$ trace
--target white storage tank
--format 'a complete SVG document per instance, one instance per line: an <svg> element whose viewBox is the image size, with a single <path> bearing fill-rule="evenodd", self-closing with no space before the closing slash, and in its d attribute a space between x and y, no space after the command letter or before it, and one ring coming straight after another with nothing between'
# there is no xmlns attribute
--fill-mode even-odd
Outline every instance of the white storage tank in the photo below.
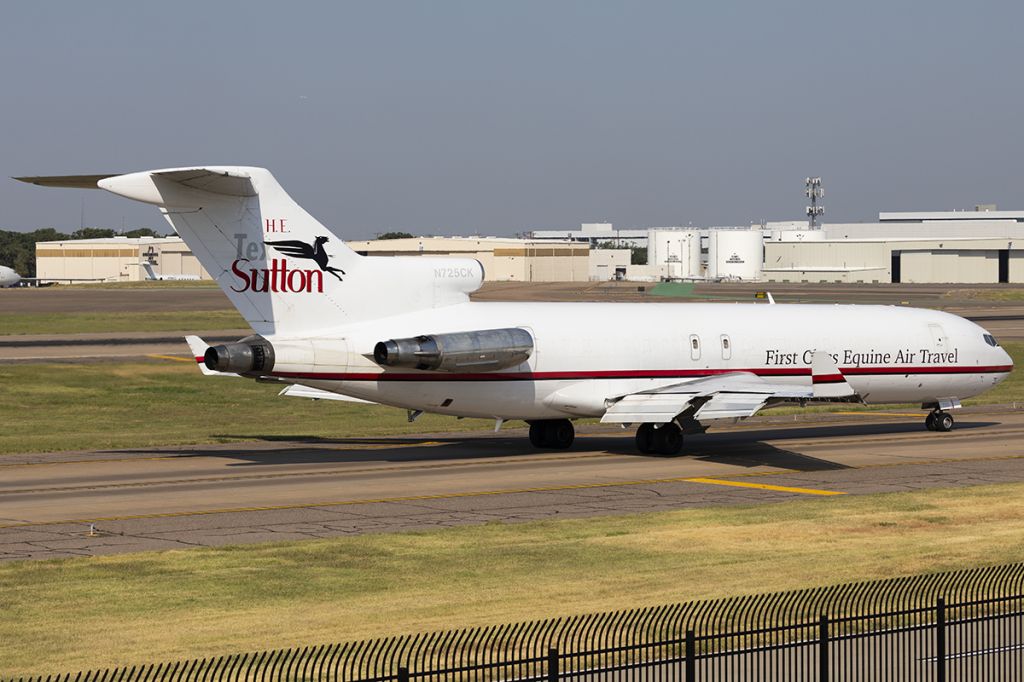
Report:
<svg viewBox="0 0 1024 682"><path fill-rule="evenodd" d="M761 279L764 251L763 238L760 228L749 230L711 230L708 235L708 278L715 279L756 280Z"/></svg>
<svg viewBox="0 0 1024 682"><path fill-rule="evenodd" d="M648 233L648 264L662 266L664 276L674 279L690 279L703 277L700 259L700 235L697 231L678 229L650 229Z"/></svg>

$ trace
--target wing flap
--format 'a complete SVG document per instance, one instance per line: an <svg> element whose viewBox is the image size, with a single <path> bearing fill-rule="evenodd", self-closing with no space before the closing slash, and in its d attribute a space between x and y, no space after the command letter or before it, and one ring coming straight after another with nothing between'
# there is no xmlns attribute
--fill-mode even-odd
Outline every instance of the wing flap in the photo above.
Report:
<svg viewBox="0 0 1024 682"><path fill-rule="evenodd" d="M625 396L608 408L601 419L601 423L668 423L685 410L695 396L691 394L675 393L638 393Z"/></svg>
<svg viewBox="0 0 1024 682"><path fill-rule="evenodd" d="M723 392L714 394L693 416L697 420L725 419L750 417L762 408L774 394L768 393L735 393Z"/></svg>
<svg viewBox="0 0 1024 682"><path fill-rule="evenodd" d="M692 407L694 419L703 420L742 418L751 416L761 409L771 399L787 399L794 400L812 398L815 394L811 386L771 383L750 372L732 372L661 387L619 397L606 411L601 420L605 423L668 423Z"/></svg>

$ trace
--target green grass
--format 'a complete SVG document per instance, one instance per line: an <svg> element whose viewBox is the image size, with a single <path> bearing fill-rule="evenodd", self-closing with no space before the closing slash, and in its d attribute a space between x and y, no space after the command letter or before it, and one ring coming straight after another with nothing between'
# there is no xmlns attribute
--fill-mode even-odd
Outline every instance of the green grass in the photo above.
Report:
<svg viewBox="0 0 1024 682"><path fill-rule="evenodd" d="M10 313L0 314L0 335L57 334L100 332L118 333L123 332L148 332L194 330L247 329L248 325L235 310L217 311L167 311L120 313L113 312L49 313Z"/></svg>
<svg viewBox="0 0 1024 682"><path fill-rule="evenodd" d="M653 296L676 297L692 297L695 285L691 282L660 282L650 289L649 294Z"/></svg>
<svg viewBox="0 0 1024 682"><path fill-rule="evenodd" d="M115 448L252 440L259 436L324 437L367 436L435 431L462 431L490 427L494 422L427 415L409 425L404 410L360 404L276 397L283 385L259 384L250 380L220 377L204 377L193 363L163 361L74 365L58 364L26 364L0 365L0 384L11 388L0 393L0 414L4 417L0 434L0 453Z"/></svg>
<svg viewBox="0 0 1024 682"><path fill-rule="evenodd" d="M1024 560L1021 508L1024 484L990 486L859 496L805 499L766 506L713 508L591 519L473 526L437 531L38 562L0 563L0 676L56 672L455 628L831 584Z"/></svg>

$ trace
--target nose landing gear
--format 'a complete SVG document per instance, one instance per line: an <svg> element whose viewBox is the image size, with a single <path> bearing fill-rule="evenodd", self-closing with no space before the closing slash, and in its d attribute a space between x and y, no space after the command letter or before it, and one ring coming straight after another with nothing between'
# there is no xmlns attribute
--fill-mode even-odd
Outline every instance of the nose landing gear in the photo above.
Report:
<svg viewBox="0 0 1024 682"><path fill-rule="evenodd" d="M566 419L558 420L543 420L530 422L529 437L531 444L538 448L567 449L571 446L574 440L574 427L571 421Z"/></svg>
<svg viewBox="0 0 1024 682"><path fill-rule="evenodd" d="M637 430L635 440L637 448L642 454L651 454L674 455L679 453L682 447L683 441L682 431L676 423L670 422L655 429L654 424L647 423L641 424Z"/></svg>
<svg viewBox="0 0 1024 682"><path fill-rule="evenodd" d="M932 431L947 432L953 429L954 423L954 419L950 414L941 410L934 410L928 414L925 420L925 424L927 429Z"/></svg>

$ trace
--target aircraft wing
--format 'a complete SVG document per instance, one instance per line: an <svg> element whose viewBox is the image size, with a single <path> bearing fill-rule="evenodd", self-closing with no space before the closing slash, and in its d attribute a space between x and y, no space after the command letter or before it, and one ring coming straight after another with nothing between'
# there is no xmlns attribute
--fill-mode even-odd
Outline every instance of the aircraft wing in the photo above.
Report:
<svg viewBox="0 0 1024 682"><path fill-rule="evenodd" d="M282 396L306 398L314 400L331 400L367 404L376 404L371 401L322 390L296 384L286 386L278 395Z"/></svg>
<svg viewBox="0 0 1024 682"><path fill-rule="evenodd" d="M604 423L668 423L685 413L695 421L751 417L770 402L800 401L814 399L834 400L856 398L855 394L830 355L815 351L812 362L811 375L806 385L772 382L750 372L732 372L621 396L607 409L601 420Z"/></svg>

